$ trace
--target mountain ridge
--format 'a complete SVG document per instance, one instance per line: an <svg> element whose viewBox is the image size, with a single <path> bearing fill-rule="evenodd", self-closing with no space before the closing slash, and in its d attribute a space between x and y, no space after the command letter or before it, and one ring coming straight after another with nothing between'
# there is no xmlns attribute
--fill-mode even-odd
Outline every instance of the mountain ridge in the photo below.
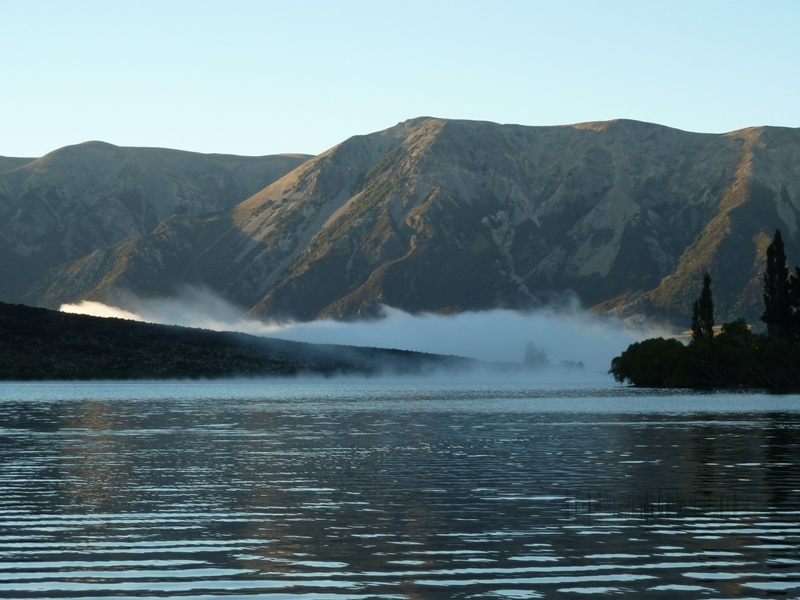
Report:
<svg viewBox="0 0 800 600"><path fill-rule="evenodd" d="M760 258L776 227L783 229L790 261L798 257L798 214L800 210L800 129L755 127L722 134L695 133L627 119L559 126L537 127L419 117L371 134L354 136L315 157L308 157L248 196L219 210L172 213L152 227L52 266L28 286L21 300L48 307L88 298L123 305L132 296L170 295L182 284L209 289L256 317L275 319L355 318L375 316L384 304L412 312L454 312L498 308L529 310L558 301L566 294L577 296L586 307L627 316L638 313L684 323L705 270L712 272L720 316L758 318Z"/></svg>
<svg viewBox="0 0 800 600"><path fill-rule="evenodd" d="M301 155L285 155L262 157L240 157L224 155L208 155L158 148L127 148L101 142L86 142L59 149L0 173L0 274L3 280L2 298L14 301L26 299L35 306L43 302L30 297L30 289L52 268L83 260L97 250L149 233L173 214L204 214L229 208L309 158Z"/></svg>

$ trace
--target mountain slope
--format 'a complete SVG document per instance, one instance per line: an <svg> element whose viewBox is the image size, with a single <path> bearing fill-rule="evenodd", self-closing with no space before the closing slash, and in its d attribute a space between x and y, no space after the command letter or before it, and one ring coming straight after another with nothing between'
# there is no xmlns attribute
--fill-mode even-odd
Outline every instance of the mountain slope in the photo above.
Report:
<svg viewBox="0 0 800 600"><path fill-rule="evenodd" d="M764 249L776 227L782 228L790 261L800 259L797 217L800 205L800 129L754 128L722 135L689 133L656 125L625 120L557 127L534 127L419 118L367 136L357 136L304 163L234 207L219 213L173 215L149 233L101 247L48 273L30 288L28 301L51 306L85 297L124 304L127 294L150 296L176 293L182 285L203 286L261 317L307 319L328 316L346 318L375 314L382 303L410 311L450 312L498 307L527 308L564 301L565 294L576 294L584 305L625 314L645 313L685 323L705 270L712 274L720 319L743 315L756 321L760 310L760 271Z"/></svg>
<svg viewBox="0 0 800 600"><path fill-rule="evenodd" d="M328 304L312 308L340 317L372 309L376 300L410 310L458 310L499 306L526 307L548 302L554 294L573 289L590 306L621 293L654 287L673 265L679 252L694 239L693 232L712 216L716 196L724 190L739 154L734 143L713 144L712 139L637 123L623 122L562 128L525 128L429 120L422 124L425 135L409 135L351 186L346 209L316 235L284 281L267 295L255 310L264 314L287 311L302 296L312 295L323 272L346 273L347 288ZM704 178L703 185L686 201L687 190ZM703 162L715 165L708 181ZM275 204L274 194L264 204Z"/></svg>
<svg viewBox="0 0 800 600"><path fill-rule="evenodd" d="M359 347L308 344L240 334L67 314L33 307L0 303L0 380L192 378L251 376L265 377L304 375L420 375L436 373L462 373L477 367L492 368L508 372L521 366L482 363L469 359L416 352Z"/></svg>
<svg viewBox="0 0 800 600"><path fill-rule="evenodd" d="M0 168L0 191L0 275L4 282L2 298L9 300L21 299L35 280L48 268L82 258L93 251L151 231L163 220L174 214L201 215L231 207L296 167L310 157L297 155L250 157L200 154L153 148L122 148L99 142L89 142L57 150L39 159L3 159Z"/></svg>
<svg viewBox="0 0 800 600"><path fill-rule="evenodd" d="M0 156L0 173L12 170L20 167L36 159L31 158L24 158L8 157Z"/></svg>

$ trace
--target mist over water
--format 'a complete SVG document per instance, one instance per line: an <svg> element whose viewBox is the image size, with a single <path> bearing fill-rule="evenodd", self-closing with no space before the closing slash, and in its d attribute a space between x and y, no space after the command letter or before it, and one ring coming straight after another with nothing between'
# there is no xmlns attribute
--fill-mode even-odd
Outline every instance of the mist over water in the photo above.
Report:
<svg viewBox="0 0 800 600"><path fill-rule="evenodd" d="M522 362L528 343L543 351L549 364L556 366L564 361L582 362L589 371L606 371L612 358L642 336L642 332L628 327L623 321L601 319L584 312L571 311L564 314L546 311L527 314L509 310L496 310L464 313L448 316L426 314L414 315L386 307L384 319L376 321L363 321L349 323L326 321L290 325L277 330L274 335L281 338L318 343L354 344L395 348L469 357L487 361Z"/></svg>
<svg viewBox="0 0 800 600"><path fill-rule="evenodd" d="M666 334L665 330L653 324L636 323L613 317L594 315L573 302L559 308L526 313L502 309L463 313L452 315L412 314L390 307L383 307L383 318L363 321L342 322L329 319L310 322L266 322L244 318L242 310L206 291L191 289L175 298L157 299L129 299L122 308L88 301L60 306L63 312L130 319L155 323L234 331L301 342L387 348L460 356L493 362L523 362L527 348L533 348L544 361L544 366L560 367L565 363L582 363L587 373L607 373L611 360L632 343L646 338Z"/></svg>

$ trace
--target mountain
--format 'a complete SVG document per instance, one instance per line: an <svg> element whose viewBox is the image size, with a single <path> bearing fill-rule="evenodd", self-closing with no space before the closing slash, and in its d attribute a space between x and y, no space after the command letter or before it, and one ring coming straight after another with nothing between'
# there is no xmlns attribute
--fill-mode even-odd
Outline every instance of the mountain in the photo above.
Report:
<svg viewBox="0 0 800 600"><path fill-rule="evenodd" d="M148 234L165 219L175 214L200 215L231 208L311 157L300 155L245 157L201 154L154 148L123 148L100 142L89 142L60 149L38 159L0 158L0 261L1 297L7 301L30 297L29 288L52 268L79 260L97 249Z"/></svg>
<svg viewBox="0 0 800 600"><path fill-rule="evenodd" d="M34 160L33 158L20 158L8 157L0 156L0 174L10 170L14 169Z"/></svg>
<svg viewBox="0 0 800 600"><path fill-rule="evenodd" d="M570 296L599 311L656 316L685 326L706 270L710 271L719 320L743 316L756 323L761 310L761 272L765 248L776 228L781 228L791 264L800 259L798 216L800 207L800 130L764 126L723 134L691 133L657 125L625 120L552 127L533 127L419 117L374 134L353 137L324 153L303 162L247 198L221 211L175 210L149 232L95 243L91 251L46 270L33 270L20 300L46 307L88 298L124 306L132 297L176 295L184 285L206 288L259 317L307 320L322 317L347 318L375 315L382 303L408 311L453 312L501 307L524 309L565 302ZM174 188L166 193L163 215L176 205ZM3 235L8 247L21 248L18 237Z"/></svg>

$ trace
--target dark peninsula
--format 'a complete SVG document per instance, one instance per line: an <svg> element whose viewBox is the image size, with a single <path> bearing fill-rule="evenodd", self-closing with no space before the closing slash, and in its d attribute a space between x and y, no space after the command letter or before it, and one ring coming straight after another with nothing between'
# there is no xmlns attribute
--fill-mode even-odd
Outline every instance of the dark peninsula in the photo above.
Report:
<svg viewBox="0 0 800 600"><path fill-rule="evenodd" d="M440 370L451 371L465 370L478 363L469 359L400 350L309 344L243 334L145 323L119 319L68 314L40 308L0 303L0 380L171 379L180 378L271 377L306 375L334 376L339 375L425 374Z"/></svg>

